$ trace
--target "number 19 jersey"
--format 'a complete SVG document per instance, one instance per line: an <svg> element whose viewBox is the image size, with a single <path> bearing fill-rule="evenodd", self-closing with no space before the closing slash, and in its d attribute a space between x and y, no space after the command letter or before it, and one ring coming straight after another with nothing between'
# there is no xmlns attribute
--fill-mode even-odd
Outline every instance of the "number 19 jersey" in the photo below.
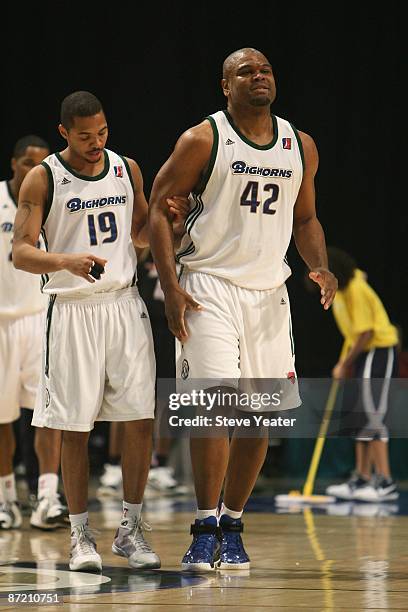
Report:
<svg viewBox="0 0 408 612"><path fill-rule="evenodd" d="M288 121L272 115L274 140L268 145L257 145L246 138L233 123L228 111L220 111L207 118L212 126L214 139L210 162L202 185L190 195L190 211L185 223L186 231L177 258L187 269L219 276L241 287L258 290L271 289L281 286L292 272L285 260L293 229L293 210L303 177L303 150L297 130Z"/></svg>
<svg viewBox="0 0 408 612"><path fill-rule="evenodd" d="M84 279L65 270L43 275L43 292L50 294L59 294L84 296L100 292L114 291L134 285L136 281L136 255L131 236L131 229L134 193L129 165L126 159L111 151L105 149L103 153L105 161L104 169L99 175L88 177L77 173L65 161L59 153L50 155L42 163L48 173L48 202L45 210L42 233L48 251L62 253L90 253L107 260L104 273L99 280L91 284Z"/></svg>

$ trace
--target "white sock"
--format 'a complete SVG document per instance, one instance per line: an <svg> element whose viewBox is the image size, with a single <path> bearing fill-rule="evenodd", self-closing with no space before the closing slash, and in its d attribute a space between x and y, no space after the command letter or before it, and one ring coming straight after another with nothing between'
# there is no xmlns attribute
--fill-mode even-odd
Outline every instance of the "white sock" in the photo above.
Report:
<svg viewBox="0 0 408 612"><path fill-rule="evenodd" d="M0 488L2 492L2 496L5 502L13 502L17 501L16 485L13 471L11 474L1 477L0 478Z"/></svg>
<svg viewBox="0 0 408 612"><path fill-rule="evenodd" d="M222 515L226 515L232 518L233 519L239 519L242 517L243 511L234 511L225 506L223 502L222 504L220 514L220 519Z"/></svg>
<svg viewBox="0 0 408 612"><path fill-rule="evenodd" d="M69 517L71 525L71 529L75 528L76 527L88 524L88 512L86 511L87 512L77 514L69 515Z"/></svg>
<svg viewBox="0 0 408 612"><path fill-rule="evenodd" d="M142 503L138 504L133 504L123 501L123 510L122 519L133 523L139 520L141 515L142 507Z"/></svg>
<svg viewBox="0 0 408 612"><path fill-rule="evenodd" d="M58 483L59 479L57 474L51 473L40 474L38 481L38 499L45 497L54 497L57 493L58 487Z"/></svg>
<svg viewBox="0 0 408 612"><path fill-rule="evenodd" d="M217 508L213 509L197 509L196 514L196 518L199 520L203 520L212 516L217 516Z"/></svg>

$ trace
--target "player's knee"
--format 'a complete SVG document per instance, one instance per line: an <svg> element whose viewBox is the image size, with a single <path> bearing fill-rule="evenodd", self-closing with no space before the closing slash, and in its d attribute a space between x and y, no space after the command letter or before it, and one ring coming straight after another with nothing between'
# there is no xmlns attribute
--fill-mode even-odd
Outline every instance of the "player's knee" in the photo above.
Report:
<svg viewBox="0 0 408 612"><path fill-rule="evenodd" d="M87 447L88 443L90 432L65 431L62 433L63 441L64 446L76 447L80 448L81 447Z"/></svg>

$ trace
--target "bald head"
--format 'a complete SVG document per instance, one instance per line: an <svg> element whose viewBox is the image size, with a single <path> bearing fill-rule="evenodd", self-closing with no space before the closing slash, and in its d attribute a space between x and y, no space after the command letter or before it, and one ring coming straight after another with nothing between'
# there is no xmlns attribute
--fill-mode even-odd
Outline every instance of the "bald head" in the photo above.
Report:
<svg viewBox="0 0 408 612"><path fill-rule="evenodd" d="M246 55L251 54L255 54L262 58L264 62L269 64L268 60L261 52L256 49L252 48L242 48L231 53L225 60L223 64L223 78L228 79L236 66L241 62Z"/></svg>

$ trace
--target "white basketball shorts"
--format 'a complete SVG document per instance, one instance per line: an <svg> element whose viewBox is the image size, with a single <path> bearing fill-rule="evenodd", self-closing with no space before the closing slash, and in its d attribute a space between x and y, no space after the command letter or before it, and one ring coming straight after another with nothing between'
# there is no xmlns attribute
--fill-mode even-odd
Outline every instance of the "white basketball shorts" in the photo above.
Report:
<svg viewBox="0 0 408 612"><path fill-rule="evenodd" d="M0 320L0 423L11 423L19 418L21 407L34 409L35 401L41 370L41 353L44 319L44 313L40 312L13 320Z"/></svg>
<svg viewBox="0 0 408 612"><path fill-rule="evenodd" d="M136 288L132 288L97 294L83 298L51 296L47 314L46 329L43 347L43 366L39 391L35 408L32 424L39 427L76 431L91 431L95 421L128 421L154 418L155 394L155 362L152 335L147 309Z"/></svg>
<svg viewBox="0 0 408 612"><path fill-rule="evenodd" d="M189 379L204 379L230 381L246 379L251 388L250 379L274 379L278 387L282 386L280 382L287 382L286 388L290 392L286 395L287 401L279 409L298 407L301 403L296 378L294 346L292 332L289 298L285 284L277 288L269 290L258 290L246 289L235 285L225 279L209 274L183 270L179 283L202 307L202 311L187 311L185 317L189 337L182 346L177 340L176 352L177 368L177 377L185 382ZM186 390L189 385L178 385Z"/></svg>

